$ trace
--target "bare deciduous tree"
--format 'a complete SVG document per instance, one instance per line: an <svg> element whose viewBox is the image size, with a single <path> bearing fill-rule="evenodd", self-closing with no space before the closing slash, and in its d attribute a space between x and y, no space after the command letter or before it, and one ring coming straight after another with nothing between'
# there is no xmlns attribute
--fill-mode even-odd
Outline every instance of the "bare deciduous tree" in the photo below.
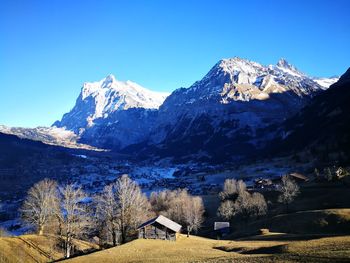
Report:
<svg viewBox="0 0 350 263"><path fill-rule="evenodd" d="M288 212L288 207L289 205L295 198L300 192L299 189L299 187L295 181L290 178L291 177L287 175L283 175L281 181L281 185L280 190L281 194L279 195L278 200L279 202L285 204Z"/></svg>
<svg viewBox="0 0 350 263"><path fill-rule="evenodd" d="M143 194L140 188L137 183L133 181L125 174L118 179L114 186L115 192L115 196L117 207L116 206L117 216L117 221L118 229L121 235L121 242L125 244L127 236L129 232L135 230L142 221L147 218L150 209L149 204L147 197Z"/></svg>
<svg viewBox="0 0 350 263"><path fill-rule="evenodd" d="M70 257L73 246L73 238L77 238L82 236L88 232L91 222L90 220L86 203L84 202L87 196L81 188L77 188L72 184L70 184L61 189L61 206L58 215L62 229L62 235L65 240L65 257L68 258Z"/></svg>
<svg viewBox="0 0 350 263"><path fill-rule="evenodd" d="M204 212L204 207L202 198L198 196L194 197L190 196L187 197L185 204L185 215L184 213L185 218L184 218L187 225L187 237L189 237L190 233L193 231L197 232L204 220L203 216Z"/></svg>
<svg viewBox="0 0 350 263"><path fill-rule="evenodd" d="M238 194L237 187L237 181L234 179L226 179L224 183L223 192L222 190L219 194L219 197L223 200L225 200L234 198L234 196Z"/></svg>
<svg viewBox="0 0 350 263"><path fill-rule="evenodd" d="M152 192L150 198L152 207L155 213L164 215L186 227L188 236L193 231L198 231L198 230L203 222L204 207L203 202L201 197L195 197L190 195L186 189L176 189L178 190L170 191L166 190L158 193Z"/></svg>
<svg viewBox="0 0 350 263"><path fill-rule="evenodd" d="M45 179L35 184L32 188L30 188L22 206L21 211L21 215L23 220L30 225L34 226L37 230L39 235L43 235L45 227L54 216L58 203L58 198L57 183L54 181L49 179Z"/></svg>
<svg viewBox="0 0 350 263"><path fill-rule="evenodd" d="M238 196L241 193L245 191L246 191L246 187L245 183L241 180L237 181L236 179L226 179L224 183L224 187L222 192L219 193L219 197L223 200L235 200Z"/></svg>
<svg viewBox="0 0 350 263"><path fill-rule="evenodd" d="M261 216L266 214L267 210L267 205L264 197L262 194L256 193L251 194L246 190L246 186L244 182L240 180L241 181L231 180L229 179L225 181L224 191L219 194L222 200L224 200L219 207L218 211L218 215L222 217L227 220L231 220L235 216L239 215L245 219ZM229 184L231 190L235 188L235 191L230 191L229 194L222 194L228 191L227 184ZM225 196L225 199L222 198Z"/></svg>
<svg viewBox="0 0 350 263"><path fill-rule="evenodd" d="M128 235L136 229L149 215L151 209L148 199L142 192L139 186L125 174L120 177L116 182L106 186L101 194L96 196L95 200L97 204L96 212L98 221L103 224L105 230L112 239L113 246L117 245L118 242L125 243Z"/></svg>
<svg viewBox="0 0 350 263"><path fill-rule="evenodd" d="M331 170L328 166L327 168L324 168L324 176L327 181L331 182L333 179L333 175Z"/></svg>
<svg viewBox="0 0 350 263"><path fill-rule="evenodd" d="M150 196L150 203L152 208L156 213L165 215L169 208L170 200L169 200L171 196L171 191L165 190L164 191L158 192L152 192Z"/></svg>
<svg viewBox="0 0 350 263"><path fill-rule="evenodd" d="M118 203L115 192L113 183L104 187L103 192L95 197L95 200L97 204L96 210L97 214L97 219L106 229L109 234L111 234L113 246L116 246L117 242L118 220Z"/></svg>
<svg viewBox="0 0 350 263"><path fill-rule="evenodd" d="M338 167L338 168L335 173L337 179L339 180L344 178L348 176L349 176L350 173L344 168L342 167Z"/></svg>
<svg viewBox="0 0 350 263"><path fill-rule="evenodd" d="M234 215L239 215L243 217L244 219L248 219L250 217L251 207L251 195L249 192L245 191L244 191L240 193L238 197L234 203Z"/></svg>
<svg viewBox="0 0 350 263"><path fill-rule="evenodd" d="M176 189L178 190L170 191L168 193L168 205L169 207L165 215L171 219L183 225L185 225L185 218L186 200L188 197L188 193L186 189Z"/></svg>
<svg viewBox="0 0 350 263"><path fill-rule="evenodd" d="M243 180L239 180L237 183L237 190L238 194L240 194L246 191L247 191L246 185Z"/></svg>
<svg viewBox="0 0 350 263"><path fill-rule="evenodd" d="M267 204L263 195L259 193L253 193L251 196L250 215L251 217L255 217L257 218L261 216L266 215L267 211Z"/></svg>
<svg viewBox="0 0 350 263"><path fill-rule="evenodd" d="M218 209L218 216L219 216L227 220L231 220L235 214L234 213L234 202L230 200L225 200L227 201L222 202Z"/></svg>

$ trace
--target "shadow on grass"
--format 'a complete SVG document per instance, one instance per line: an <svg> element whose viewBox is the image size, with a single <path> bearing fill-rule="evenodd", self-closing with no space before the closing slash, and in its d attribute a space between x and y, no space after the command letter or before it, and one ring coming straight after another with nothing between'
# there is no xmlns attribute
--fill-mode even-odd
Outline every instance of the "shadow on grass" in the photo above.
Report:
<svg viewBox="0 0 350 263"><path fill-rule="evenodd" d="M84 252L80 251L75 253L75 254L70 257L69 258L69 259L73 258L87 255L93 253L103 250L104 249L90 249L86 250ZM60 258L62 259L58 259L50 262L60 262L68 259L66 258Z"/></svg>
<svg viewBox="0 0 350 263"><path fill-rule="evenodd" d="M254 236L244 237L236 239L234 240L241 241L305 241L329 237L343 236L345 235L333 234L294 234L282 233L280 234L259 235Z"/></svg>
<svg viewBox="0 0 350 263"><path fill-rule="evenodd" d="M223 250L221 251L229 252L233 252L241 254L249 255L258 254L278 254L285 253L287 250L287 245L274 245L276 246L264 247L257 248L241 247L236 247L222 246L214 247L214 249Z"/></svg>

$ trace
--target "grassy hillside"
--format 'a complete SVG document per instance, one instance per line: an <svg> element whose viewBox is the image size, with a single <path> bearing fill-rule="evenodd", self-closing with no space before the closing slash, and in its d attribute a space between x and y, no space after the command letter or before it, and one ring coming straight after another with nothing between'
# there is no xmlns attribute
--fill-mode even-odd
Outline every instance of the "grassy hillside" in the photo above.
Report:
<svg viewBox="0 0 350 263"><path fill-rule="evenodd" d="M23 262L29 263L32 262L50 262L55 260L62 259L64 256L63 252L57 244L61 241L58 237L51 236L25 235L17 237L4 237L0 238L0 262L8 263ZM75 242L78 252L82 253L97 249L97 246L91 244L87 242L81 241L76 240Z"/></svg>
<svg viewBox="0 0 350 263"><path fill-rule="evenodd" d="M232 242L230 245L223 248L228 252L235 252L243 255L247 255L251 257L240 257L235 260L235 262L287 262L312 262L316 263L323 262L350 262L350 236L326 237L321 238L292 235L278 234L263 236L253 237L243 242ZM256 244L264 244L264 246L248 246L245 244L253 244L254 240L258 240L261 242ZM232 262L228 259L224 259L220 261L210 259L205 262ZM278 240L285 243L276 245L268 242L270 240ZM307 240L298 240L302 238Z"/></svg>
<svg viewBox="0 0 350 263"><path fill-rule="evenodd" d="M331 261L342 262L350 262L350 236L321 238L304 241L299 241L295 236L290 240L288 236L281 234L272 234L265 237L257 238L253 237L249 240L239 241L227 241L208 239L193 236L189 238L183 235L175 242L156 240L136 240L121 246L94 253L84 256L73 258L66 262L77 262L75 263L86 262L121 262L125 263L138 262L233 262L274 262L327 262Z"/></svg>
<svg viewBox="0 0 350 263"><path fill-rule="evenodd" d="M269 205L269 210L267 215L258 220L252 219L243 222L238 219L234 219L232 226L235 235L229 238L237 237L245 232L250 235L254 234L261 228L268 228L274 232L281 232L305 234L350 234L350 188L340 182L322 183L317 183L311 182L301 186L301 192L290 206L287 212L286 207L277 202L277 198L279 193L274 191L267 191L263 193ZM203 226L200 230L199 235L209 237L215 237L213 230L214 222L224 220L217 215L217 210L220 204L220 200L217 195L202 195L206 211L206 219Z"/></svg>
<svg viewBox="0 0 350 263"><path fill-rule="evenodd" d="M120 246L86 255L75 257L64 262L85 262L102 262L106 263L113 262L121 262L125 263L138 262L230 262L273 262L350 262L350 236L332 236L328 237L297 235L278 233L271 233L267 235L254 236L240 240L215 240L192 236L188 238L184 235L180 236L176 242L157 240L136 240ZM8 263L17 262L52 262L63 258L63 253L56 245L58 238L53 236L26 235L19 237L0 238L0 262ZM82 254L98 248L86 242L76 241L76 245Z"/></svg>
<svg viewBox="0 0 350 263"><path fill-rule="evenodd" d="M113 262L184 262L203 261L208 259L233 258L237 256L236 253L228 253L219 249L215 249L215 247L224 246L228 246L231 241L220 241L193 236L188 239L185 235L181 235L176 242L159 240L146 240L142 239L133 241L118 247L112 248L85 256L78 257L70 260L67 262L97 262L103 260L104 263Z"/></svg>
<svg viewBox="0 0 350 263"><path fill-rule="evenodd" d="M274 232L281 232L306 235L313 234L335 234L350 235L350 209L326 209L324 210L316 210L302 211L293 213L283 214L259 220L246 224L241 224L236 226L234 232L227 238L234 238L240 236L256 234L258 230L262 228L267 228Z"/></svg>
<svg viewBox="0 0 350 263"><path fill-rule="evenodd" d="M121 246L76 257L69 259L68 262L127 262L233 262L285 262L350 262L350 192L348 186L338 183L309 183L301 189L301 193L289 208L288 214L284 207L277 203L277 192L264 192L266 199L271 202L269 213L266 217L256 220L252 219L248 221L236 220L232 223L233 233L224 240L209 239L195 236L188 238L182 234L176 242L156 240L135 240ZM0 238L0 262L50 262L63 259L63 252L61 247L56 245L63 241L58 237L48 236L24 235L26 236ZM203 197L206 210L206 221L199 234L204 236L215 237L213 230L214 221L222 220L216 214L220 201L217 195L208 195ZM90 252L98 248L88 242L76 241L76 246L79 254ZM260 228L268 228L272 233L265 235L256 235Z"/></svg>

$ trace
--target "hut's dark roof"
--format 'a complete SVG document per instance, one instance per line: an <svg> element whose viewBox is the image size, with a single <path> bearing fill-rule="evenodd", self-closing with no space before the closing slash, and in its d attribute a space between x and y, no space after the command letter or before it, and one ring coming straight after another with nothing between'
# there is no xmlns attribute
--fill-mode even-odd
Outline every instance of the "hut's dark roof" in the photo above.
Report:
<svg viewBox="0 0 350 263"><path fill-rule="evenodd" d="M305 176L305 175L298 173L290 173L292 174L288 174L292 177L306 181L308 181L308 177Z"/></svg>
<svg viewBox="0 0 350 263"><path fill-rule="evenodd" d="M148 225L152 224L156 222L168 228L169 229L173 230L175 232L179 232L182 226L175 222L165 217L166 216L159 215L159 216L148 221L140 225L138 228L139 229Z"/></svg>

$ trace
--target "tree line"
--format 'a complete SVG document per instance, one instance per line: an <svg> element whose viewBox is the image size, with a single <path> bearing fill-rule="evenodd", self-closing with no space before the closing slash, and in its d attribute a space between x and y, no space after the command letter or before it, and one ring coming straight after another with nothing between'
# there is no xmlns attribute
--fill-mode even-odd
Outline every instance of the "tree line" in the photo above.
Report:
<svg viewBox="0 0 350 263"><path fill-rule="evenodd" d="M137 227L146 220L161 214L181 224L189 236L192 231L197 231L203 222L204 208L202 197L190 195L186 189L168 190L157 192L152 192L149 198L143 193L137 183L130 179L128 175L122 175L118 180L104 187L101 193L90 196L80 187L74 184L69 184L61 186L51 179L45 179L33 185L28 192L20 211L23 221L34 228L39 235L48 234L60 235L64 241L63 246L66 258L70 257L74 247L74 239L87 239L95 236L99 238L101 244L110 244L114 246L120 243L124 243L135 236Z"/></svg>
<svg viewBox="0 0 350 263"><path fill-rule="evenodd" d="M230 179L225 179L223 190L219 194L221 203L218 209L217 214L221 217L227 220L231 220L236 217L239 217L246 222L250 219L256 219L267 214L268 210L268 206L264 197L261 193L255 192L252 193L248 192L246 185L242 180ZM296 182L287 175L283 175L278 190L280 193L278 197L278 201L286 206L286 210L288 211L289 204L294 201L295 197L301 192Z"/></svg>
<svg viewBox="0 0 350 263"><path fill-rule="evenodd" d="M91 239L91 237L98 237L101 246L110 244L114 246L120 243L124 243L136 236L138 226L156 215L163 215L182 225L188 236L193 232L197 232L203 223L205 211L202 198L198 196L192 196L186 189L166 190L151 193L149 198L143 193L137 183L130 179L128 175L123 175L114 182L104 187L102 192L89 196L82 188L75 184L59 185L56 181L45 179L37 183L30 188L20 210L23 221L34 228L39 235L48 234L60 235L64 241L62 245L65 252L65 257L69 258L74 248L74 239ZM268 207L264 196L258 192L250 193L247 189L246 185L242 180L226 179L222 190L219 194L221 201L218 211L218 215L223 218L229 220L239 216L246 221L252 218L259 218L267 213ZM283 176L280 184L278 201L288 206L299 193L299 187L289 176Z"/></svg>

